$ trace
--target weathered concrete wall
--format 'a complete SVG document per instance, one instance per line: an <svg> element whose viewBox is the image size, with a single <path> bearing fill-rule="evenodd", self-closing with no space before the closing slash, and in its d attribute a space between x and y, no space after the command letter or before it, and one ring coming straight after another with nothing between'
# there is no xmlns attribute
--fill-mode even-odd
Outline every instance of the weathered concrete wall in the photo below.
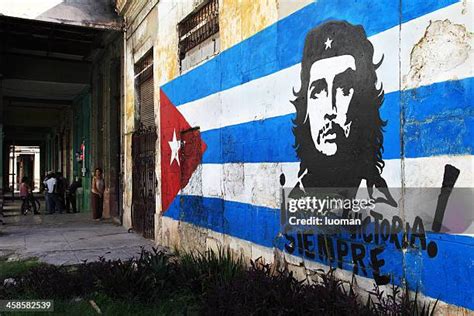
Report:
<svg viewBox="0 0 474 316"><path fill-rule="evenodd" d="M287 266L304 278L309 270L328 266L331 262L319 253L318 236L304 235L282 236L280 229L281 186L297 189L313 186L354 186L367 193L366 187L392 191L397 207L370 216L375 223L376 218L387 227L398 221L411 226L402 231L413 234L412 227L431 226L432 222L406 206L409 202L404 194L397 197L395 188L421 187L438 189L443 182L444 168L448 163L460 171L455 187L473 187L473 150L472 62L473 3L452 1L425 2L421 1L358 2L308 1L234 1L220 0L219 4L220 54L183 75L179 74L177 24L200 5L201 1L164 1L148 4L126 18L130 31L127 35L125 89L126 123L124 129L125 136L126 192L124 207L127 213L131 204L131 173L130 134L134 129L133 63L153 46L156 111L156 122L159 129L156 172L163 183L157 193L156 240L160 244L198 250L226 245L250 259L262 258ZM358 246L340 238L331 239L340 256L335 265L341 278L348 279L355 273L361 288L371 289L374 281L390 274L397 283L408 281L412 288L418 287L426 297L437 298L452 305L472 309L474 305L470 274L466 270L473 261L472 218L467 215L465 229L454 234L419 232L426 244L397 250L398 236L381 248L378 240L364 241ZM308 93L312 76L324 77L326 84L348 69L355 72L336 88ZM160 203L174 184L181 188L169 205ZM199 127L200 137L189 140L183 132L191 127ZM364 251L363 263L357 261L358 250L351 252L350 247ZM309 33L308 49L304 55L304 45ZM204 143L191 148L200 139ZM345 148L346 156L337 152ZM174 178L175 184L164 183ZM323 75L317 69L327 69ZM338 23L324 23L338 19Z"/></svg>
<svg viewBox="0 0 474 316"><path fill-rule="evenodd" d="M156 5L158 1L151 1L147 2L130 2L125 11L120 13L124 16L126 24L124 45L123 74L123 113L122 128L123 136L122 140L123 152L123 184L124 188L123 197L123 225L127 227L132 227L132 182L133 178L132 167L132 134L138 128L137 119L138 115L136 106L135 75L134 65L148 52L153 48L154 60L154 65L157 61L156 50L159 30L158 25L158 13ZM159 103L158 87L155 79L155 105ZM156 79L157 73L157 69L163 68L154 66L154 76Z"/></svg>

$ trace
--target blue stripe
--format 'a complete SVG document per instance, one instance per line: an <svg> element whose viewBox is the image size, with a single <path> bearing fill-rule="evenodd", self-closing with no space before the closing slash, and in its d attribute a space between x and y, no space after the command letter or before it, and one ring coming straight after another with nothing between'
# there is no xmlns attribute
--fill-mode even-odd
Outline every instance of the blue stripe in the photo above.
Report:
<svg viewBox="0 0 474 316"><path fill-rule="evenodd" d="M474 259L474 239L466 236L428 233L427 244L431 240L435 240L438 247L437 257L429 258L426 253L412 250L407 251L404 264L402 252L395 249L389 243L379 258L385 260L385 264L381 270L381 274L390 274L394 276L397 284L405 275L414 290L417 286L426 295L453 304L474 309L474 288L471 283L470 268ZM279 210L242 203L227 201L217 198L209 198L194 196L178 196L164 215L168 217L232 236L267 247L276 247L282 249L283 241L278 238L280 218ZM344 263L343 268L347 270L352 270L352 265ZM403 271L402 266L409 267L408 271ZM315 259L319 261L318 255Z"/></svg>
<svg viewBox="0 0 474 316"><path fill-rule="evenodd" d="M208 228L220 233L223 233L269 247L273 247L273 238L278 235L279 227L279 213L274 209L236 202L226 201L222 199L193 196L177 196L166 212L165 216L197 225L203 227ZM179 210L186 210L185 212Z"/></svg>
<svg viewBox="0 0 474 316"><path fill-rule="evenodd" d="M449 81L402 92L402 101L406 109L405 140L405 156L411 158L448 154L473 154L474 124L474 107L472 103L474 78L470 78L458 81ZM255 121L203 132L202 137L207 145L207 149L203 157L203 163L264 162L298 162L293 146L294 138L292 131L294 114L290 114L265 120ZM381 108L381 115L384 120L389 120L384 132L384 159L400 159L400 95L398 91L386 95L384 104Z"/></svg>
<svg viewBox="0 0 474 316"><path fill-rule="evenodd" d="M402 103L406 108L406 122L404 126L405 140L405 152L407 157L417 157L443 155L451 155L472 154L474 150L474 105L472 101L474 97L474 77L457 81L448 81L402 92Z"/></svg>
<svg viewBox="0 0 474 316"><path fill-rule="evenodd" d="M244 83L273 73L299 63L301 59L305 36L310 29L328 20L345 20L353 24L363 25L368 36L372 36L395 26L424 15L457 2L459 0L448 0L426 1L419 0L403 1L403 12L400 18L399 0L384 1L372 0L350 2L349 6L346 0L319 0L268 27L249 38L228 49L204 64L162 86L162 88L172 102L176 106L240 85Z"/></svg>

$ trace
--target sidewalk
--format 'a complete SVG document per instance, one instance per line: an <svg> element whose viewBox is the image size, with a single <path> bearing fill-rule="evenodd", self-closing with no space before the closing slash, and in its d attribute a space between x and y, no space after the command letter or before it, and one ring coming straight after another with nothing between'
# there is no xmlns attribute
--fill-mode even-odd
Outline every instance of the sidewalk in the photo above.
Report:
<svg viewBox="0 0 474 316"><path fill-rule="evenodd" d="M29 214L25 216L19 214L20 204L16 200L15 203L9 202L5 205L4 210L5 217L0 217L6 224L0 226L0 257L4 256L21 258L36 257L43 262L58 265L67 265L80 263L84 260L91 261L96 260L101 256L107 259L126 259L139 254L141 245L150 250L154 242L134 233L128 233L124 227L107 220L100 222L92 221L90 213L39 215ZM42 205L42 213L44 209Z"/></svg>

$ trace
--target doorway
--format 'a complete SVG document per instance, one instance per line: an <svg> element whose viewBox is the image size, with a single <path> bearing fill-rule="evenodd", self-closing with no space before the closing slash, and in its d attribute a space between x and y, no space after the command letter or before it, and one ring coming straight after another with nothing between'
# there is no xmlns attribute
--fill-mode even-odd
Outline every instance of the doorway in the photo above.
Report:
<svg viewBox="0 0 474 316"><path fill-rule="evenodd" d="M156 207L155 196L155 192L157 185L157 180L155 172L155 165L156 143L157 138L156 129L154 118L153 57L152 51L150 51L135 65L135 75L137 95L137 107L139 115L138 126L140 127L133 133L132 142L133 180L132 187L132 226L135 231L142 233L145 238L154 238L154 218Z"/></svg>

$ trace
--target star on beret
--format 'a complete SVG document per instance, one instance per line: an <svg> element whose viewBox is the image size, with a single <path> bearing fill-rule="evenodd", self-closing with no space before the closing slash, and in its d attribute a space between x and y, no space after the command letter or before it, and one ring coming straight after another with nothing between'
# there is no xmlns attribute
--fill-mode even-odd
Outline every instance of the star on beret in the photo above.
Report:
<svg viewBox="0 0 474 316"><path fill-rule="evenodd" d="M325 43L324 42L325 48L326 51L329 47L330 49L333 41L333 40L329 38L328 37Z"/></svg>

